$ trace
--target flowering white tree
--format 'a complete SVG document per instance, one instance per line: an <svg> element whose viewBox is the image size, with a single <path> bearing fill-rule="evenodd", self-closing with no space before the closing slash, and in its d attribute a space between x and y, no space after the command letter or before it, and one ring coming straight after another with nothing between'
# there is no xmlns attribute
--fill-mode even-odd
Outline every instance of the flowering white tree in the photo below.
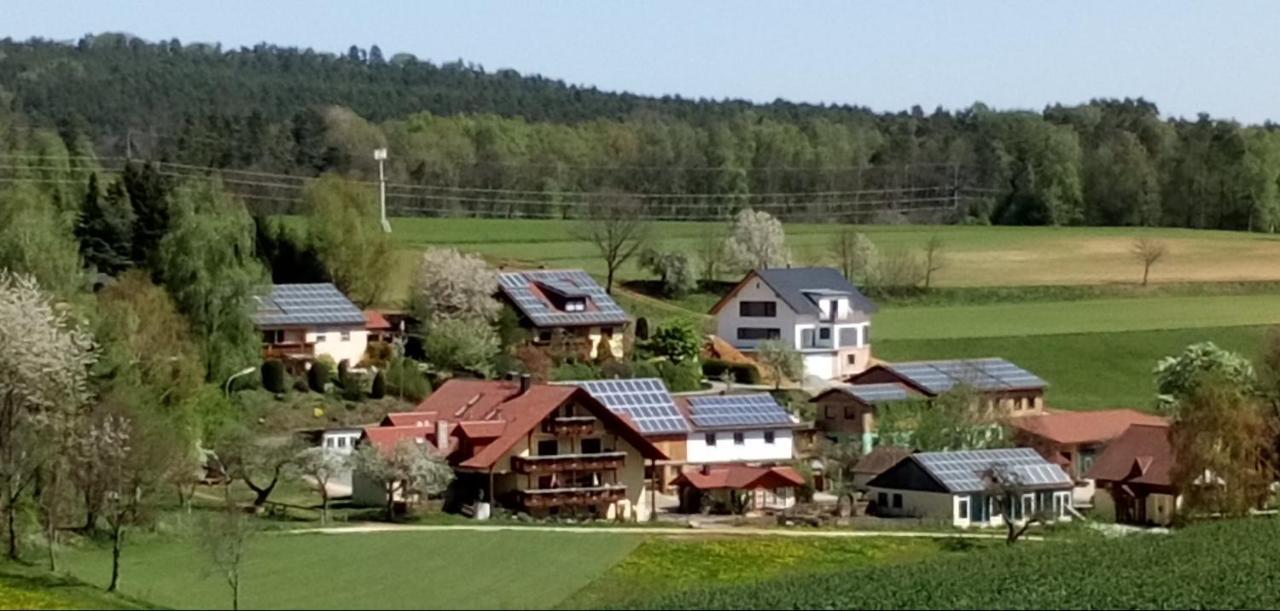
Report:
<svg viewBox="0 0 1280 611"><path fill-rule="evenodd" d="M415 309L426 320L432 322L455 318L478 319L488 322L495 320L502 306L493 296L498 289L498 273L478 255L464 254L452 248L430 248L423 254L417 275L414 295Z"/></svg>
<svg viewBox="0 0 1280 611"><path fill-rule="evenodd" d="M437 453L425 444L419 444L411 440L403 440L386 452L372 445L363 445L350 457L355 470L382 486L385 496L386 520L394 520L394 505L397 495L407 502L412 495L423 497L439 494L445 491L454 478L453 470Z"/></svg>
<svg viewBox="0 0 1280 611"><path fill-rule="evenodd" d="M0 270L0 347L0 409L0 499L7 526L7 553L12 559L18 556L17 505L57 446L48 442L47 432L59 430L89 398L88 375L96 357L93 341L80 322L71 320L64 308L53 303L33 277Z"/></svg>
<svg viewBox="0 0 1280 611"><path fill-rule="evenodd" d="M737 214L726 242L726 249L734 265L742 271L782 267L789 265L791 261L790 252L786 245L786 237L782 223L766 212L744 209Z"/></svg>
<svg viewBox="0 0 1280 611"><path fill-rule="evenodd" d="M299 453L296 462L299 473L310 479L315 486L321 499L321 524L327 523L328 519L329 489L328 485L348 472L350 468L347 456L326 448L317 446L308 448Z"/></svg>

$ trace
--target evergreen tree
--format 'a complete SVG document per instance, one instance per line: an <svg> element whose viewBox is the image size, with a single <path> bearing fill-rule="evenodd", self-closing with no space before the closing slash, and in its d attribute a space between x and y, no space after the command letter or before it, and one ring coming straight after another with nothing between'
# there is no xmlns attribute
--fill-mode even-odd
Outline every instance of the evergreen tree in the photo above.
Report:
<svg viewBox="0 0 1280 611"><path fill-rule="evenodd" d="M80 243L80 252L86 263L101 272L114 276L132 266L134 224L136 219L125 187L121 181L112 182L104 195L99 188L96 172L90 176L81 215L75 233Z"/></svg>
<svg viewBox="0 0 1280 611"><path fill-rule="evenodd" d="M160 242L170 228L169 196L172 188L168 179L160 175L154 166L147 164L128 164L125 168L121 180L128 201L132 208L134 219L132 238L132 259L134 264L140 266L153 266Z"/></svg>

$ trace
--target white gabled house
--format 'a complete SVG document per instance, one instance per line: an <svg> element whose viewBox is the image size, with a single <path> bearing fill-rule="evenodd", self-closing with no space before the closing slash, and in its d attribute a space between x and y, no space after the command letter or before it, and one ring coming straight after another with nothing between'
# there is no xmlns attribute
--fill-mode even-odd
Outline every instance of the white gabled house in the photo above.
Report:
<svg viewBox="0 0 1280 611"><path fill-rule="evenodd" d="M871 356L871 316L878 310L875 305L834 268L813 267L809 268L782 268L753 270L711 309L711 313L717 317L718 335L739 350L750 353L764 340L779 340L791 345L803 355L806 376L829 380L861 372L868 367Z"/></svg>
<svg viewBox="0 0 1280 611"><path fill-rule="evenodd" d="M318 357L327 355L337 363L347 362L348 366L355 367L361 362L367 349L369 333L364 313L331 283L312 283L308 284L273 284L270 294L258 299L254 322L262 337L263 357L306 363Z"/></svg>
<svg viewBox="0 0 1280 611"><path fill-rule="evenodd" d="M1052 521L1068 520L1074 482L1059 466L1046 460L1032 448L1016 448L949 452L922 452L909 455L867 482L868 497L875 505L877 515L891 517L908 517L944 521L959 527L1003 525L1006 517L1001 512L996 489L989 485L984 474L998 466L1020 480L1018 498L1009 503L1011 518L1016 524L1037 513Z"/></svg>

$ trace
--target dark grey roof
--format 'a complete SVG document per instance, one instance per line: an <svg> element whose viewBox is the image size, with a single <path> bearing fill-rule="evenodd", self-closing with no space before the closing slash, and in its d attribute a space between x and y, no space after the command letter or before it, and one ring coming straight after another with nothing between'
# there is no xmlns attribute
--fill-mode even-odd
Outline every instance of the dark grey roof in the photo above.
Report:
<svg viewBox="0 0 1280 611"><path fill-rule="evenodd" d="M982 476L984 472L999 464L1020 478L1023 485L1029 488L1070 488L1074 482L1058 465L1048 462L1032 448L1014 448L952 452L924 452L911 455L907 460L914 460L952 493L980 492L987 488Z"/></svg>
<svg viewBox="0 0 1280 611"><path fill-rule="evenodd" d="M535 326L542 327L622 324L628 321L627 314L590 275L581 270L535 270L500 273L500 289ZM586 299L586 309L581 312L567 312L559 310L542 295L544 291L559 293L563 297Z"/></svg>
<svg viewBox="0 0 1280 611"><path fill-rule="evenodd" d="M808 268L779 268L754 270L756 274L769 285L790 308L797 313L817 315L820 311L814 298L819 295L828 296L845 295L849 296L851 308L869 314L877 311L878 307L854 286L837 269L826 267L810 267Z"/></svg>
<svg viewBox="0 0 1280 611"><path fill-rule="evenodd" d="M365 319L361 311L331 283L315 283L311 284L285 284L273 285L270 295L258 298L258 307L254 317L255 324L260 327L297 326L365 326Z"/></svg>
<svg viewBox="0 0 1280 611"><path fill-rule="evenodd" d="M697 396L687 397L691 419L698 428L767 428L771 425L784 427L794 424L793 419L769 393L756 393L752 394Z"/></svg>
<svg viewBox="0 0 1280 611"><path fill-rule="evenodd" d="M906 400L911 398L912 394L899 383L878 383L852 386L846 385L837 386L838 389L868 404L875 404Z"/></svg>
<svg viewBox="0 0 1280 611"><path fill-rule="evenodd" d="M642 434L690 433L691 428L676 406L672 397L662 380L655 378L577 381L567 383L581 387L615 413L628 416Z"/></svg>
<svg viewBox="0 0 1280 611"><path fill-rule="evenodd" d="M1016 389L1038 389L1047 387L1047 382L1026 370L1004 359L998 358L982 359L903 362L883 365L933 394L943 393L960 384L968 385L980 391L994 391Z"/></svg>

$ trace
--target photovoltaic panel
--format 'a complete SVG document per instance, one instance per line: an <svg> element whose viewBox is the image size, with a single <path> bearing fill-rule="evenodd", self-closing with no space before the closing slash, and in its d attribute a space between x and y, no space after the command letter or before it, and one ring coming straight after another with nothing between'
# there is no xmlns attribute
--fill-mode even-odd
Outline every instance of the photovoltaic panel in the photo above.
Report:
<svg viewBox="0 0 1280 611"><path fill-rule="evenodd" d="M270 294L259 299L258 308L254 316L255 323L261 327L286 326L364 326L364 314L331 283L316 283L311 284L281 284L273 286Z"/></svg>
<svg viewBox="0 0 1280 611"><path fill-rule="evenodd" d="M1044 388L1048 385L1044 380L1024 369L1006 360L997 358L967 360L925 361L898 363L890 366L894 371L934 394L943 393L958 385L967 385L981 391L989 391Z"/></svg>
<svg viewBox="0 0 1280 611"><path fill-rule="evenodd" d="M899 384L889 383L870 384L840 387L842 391L851 395L866 403L873 404L907 400L911 398L910 393Z"/></svg>
<svg viewBox="0 0 1280 611"><path fill-rule="evenodd" d="M773 397L765 392L756 394L736 395L695 396L688 398L692 420L697 427L705 428L741 427L745 428L764 427L772 425L788 425L793 423L791 417Z"/></svg>
<svg viewBox="0 0 1280 611"><path fill-rule="evenodd" d="M987 483L983 478L984 473L996 466L1002 466L1019 478L1027 487L1061 487L1074 485L1071 478L1057 465L1048 462L1031 448L1015 448L954 452L926 452L913 454L912 458L952 492L978 492L987 488Z"/></svg>
<svg viewBox="0 0 1280 611"><path fill-rule="evenodd" d="M642 434L670 434L691 432L691 428L676 406L673 399L662 381L655 378L599 380L569 382L584 389L596 399L616 413L628 416Z"/></svg>
<svg viewBox="0 0 1280 611"><path fill-rule="evenodd" d="M603 324L623 324L629 320L626 313L589 274L581 270L532 270L499 274L500 288L519 310L536 325L546 327ZM571 312L560 310L541 294L545 289L570 298L583 298L587 301L585 311Z"/></svg>

